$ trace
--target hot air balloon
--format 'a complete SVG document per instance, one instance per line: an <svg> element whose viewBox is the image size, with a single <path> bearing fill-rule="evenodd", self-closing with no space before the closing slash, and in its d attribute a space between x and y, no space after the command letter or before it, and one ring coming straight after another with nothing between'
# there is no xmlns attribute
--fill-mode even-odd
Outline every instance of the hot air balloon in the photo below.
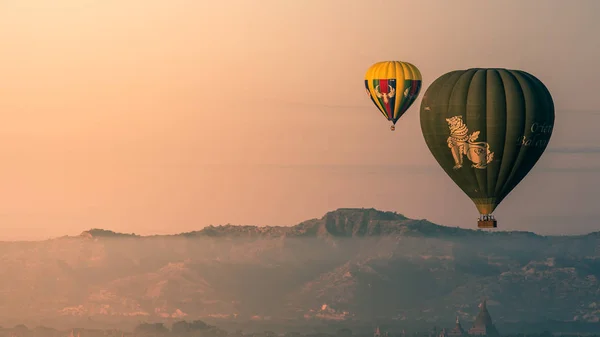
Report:
<svg viewBox="0 0 600 337"><path fill-rule="evenodd" d="M478 228L497 228L497 222L492 213L496 208L530 171L545 151L553 131L555 116L553 99L549 91L541 81L529 73L520 70L476 68L472 69L452 71L441 76L433 82L424 95L420 109L420 120L422 132L427 146L439 164L450 177L475 204L480 214Z"/></svg>
<svg viewBox="0 0 600 337"><path fill-rule="evenodd" d="M368 95L379 110L388 120L392 122L391 131L395 130L395 125L398 120L411 105L418 96L421 86L421 74L417 67L410 63L397 61L384 61L373 64L367 71L365 77L365 83L366 91Z"/></svg>

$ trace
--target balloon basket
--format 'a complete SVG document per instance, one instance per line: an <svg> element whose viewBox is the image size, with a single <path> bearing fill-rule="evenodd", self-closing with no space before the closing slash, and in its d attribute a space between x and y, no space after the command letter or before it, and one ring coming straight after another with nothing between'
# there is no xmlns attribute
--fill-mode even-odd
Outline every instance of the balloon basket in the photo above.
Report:
<svg viewBox="0 0 600 337"><path fill-rule="evenodd" d="M478 220L478 228L482 228L486 229L493 228L497 228L497 220L493 219L488 219L490 220Z"/></svg>
<svg viewBox="0 0 600 337"><path fill-rule="evenodd" d="M393 124L390 128L391 131L394 131L395 130L395 126Z"/></svg>

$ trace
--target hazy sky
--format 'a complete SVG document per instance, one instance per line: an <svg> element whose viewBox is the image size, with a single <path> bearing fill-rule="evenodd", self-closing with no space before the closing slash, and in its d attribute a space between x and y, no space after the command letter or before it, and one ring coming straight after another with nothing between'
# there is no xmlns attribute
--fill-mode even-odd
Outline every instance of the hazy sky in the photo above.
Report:
<svg viewBox="0 0 600 337"><path fill-rule="evenodd" d="M452 226L475 228L478 212L473 204L438 166L421 137L418 110L422 95L431 82L449 70L476 67L501 67L527 70L542 80L552 92L557 110L555 131L549 147L532 172L495 211L501 229L530 230L545 234L580 233L599 230L600 204L600 110L597 106L600 75L597 64L600 57L600 0L427 1L373 0L167 0L0 0L0 239L39 239L77 233L93 227L143 234L170 233L199 229L209 224L292 225L340 207L373 207ZM420 97L398 123L395 133L364 93L363 74L373 62L392 59L412 62L422 70L424 84Z"/></svg>

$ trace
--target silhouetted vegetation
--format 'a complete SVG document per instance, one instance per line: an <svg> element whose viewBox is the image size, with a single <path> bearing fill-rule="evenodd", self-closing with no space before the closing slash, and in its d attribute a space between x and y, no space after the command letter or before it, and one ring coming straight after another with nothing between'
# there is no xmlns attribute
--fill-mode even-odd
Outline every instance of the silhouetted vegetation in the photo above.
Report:
<svg viewBox="0 0 600 337"><path fill-rule="evenodd" d="M245 332L241 330L227 331L219 327L197 320L190 322L183 320L172 324L170 328L163 323L140 323L130 332L111 329L104 330L98 329L85 329L81 328L65 330L60 330L43 326L38 326L33 329L21 324L11 328L0 328L0 336L5 337L123 337L257 337L373 337L373 331L361 329L357 332L347 327L337 328L331 327L321 331L300 333L292 331L288 332L277 332L269 330ZM585 333L551 332L552 322L547 322L547 328L537 332L531 331L539 328L541 323L524 326L530 332L525 332L502 334L501 337L552 337L558 335L565 337L600 337L600 333ZM406 331L402 328L396 328L389 331L381 329L381 337L439 337L440 328L435 328L425 331ZM333 324L338 326L343 323Z"/></svg>

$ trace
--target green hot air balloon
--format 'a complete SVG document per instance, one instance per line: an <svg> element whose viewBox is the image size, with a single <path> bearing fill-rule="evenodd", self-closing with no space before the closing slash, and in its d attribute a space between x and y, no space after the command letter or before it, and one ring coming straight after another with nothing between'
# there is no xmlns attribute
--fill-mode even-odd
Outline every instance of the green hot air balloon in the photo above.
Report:
<svg viewBox="0 0 600 337"><path fill-rule="evenodd" d="M472 199L480 213L478 228L496 228L497 224L492 212L529 172L545 151L553 130L555 116L553 99L545 85L533 75L519 70L475 68L449 72L436 79L429 87L423 97L420 110L420 120L422 132L427 145L436 160L453 181Z"/></svg>

